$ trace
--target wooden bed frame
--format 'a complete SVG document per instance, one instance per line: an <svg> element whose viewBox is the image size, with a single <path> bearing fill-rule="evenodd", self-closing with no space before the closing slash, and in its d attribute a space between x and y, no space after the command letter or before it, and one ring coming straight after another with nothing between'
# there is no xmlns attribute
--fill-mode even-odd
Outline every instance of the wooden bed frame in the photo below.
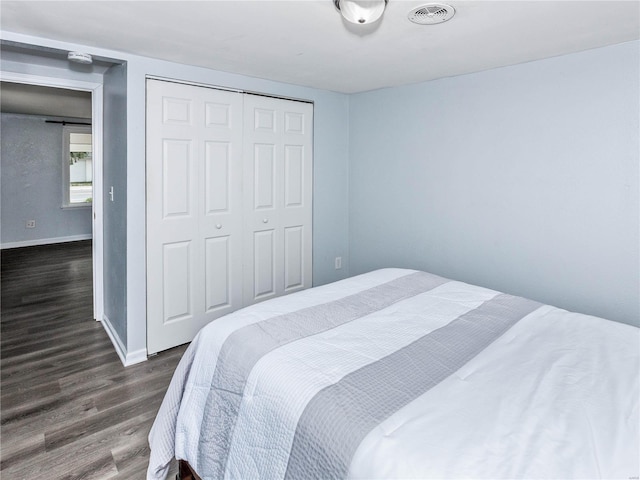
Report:
<svg viewBox="0 0 640 480"><path fill-rule="evenodd" d="M183 460L179 460L178 463L179 472L175 480L202 480L191 468L187 461Z"/></svg>

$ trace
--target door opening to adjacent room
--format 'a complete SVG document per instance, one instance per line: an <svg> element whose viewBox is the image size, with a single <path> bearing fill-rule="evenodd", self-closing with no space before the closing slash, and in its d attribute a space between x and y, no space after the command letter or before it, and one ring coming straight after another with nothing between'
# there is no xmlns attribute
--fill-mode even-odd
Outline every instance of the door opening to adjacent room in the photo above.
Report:
<svg viewBox="0 0 640 480"><path fill-rule="evenodd" d="M102 145L101 119L102 105L102 85L65 79L1 72L2 87L1 104L3 129L2 190L2 233L1 246L5 253L17 248L28 254L31 248L47 245L57 245L55 250L59 252L72 243L82 242L90 245L91 318L102 320L102 203L99 197L101 191Z"/></svg>

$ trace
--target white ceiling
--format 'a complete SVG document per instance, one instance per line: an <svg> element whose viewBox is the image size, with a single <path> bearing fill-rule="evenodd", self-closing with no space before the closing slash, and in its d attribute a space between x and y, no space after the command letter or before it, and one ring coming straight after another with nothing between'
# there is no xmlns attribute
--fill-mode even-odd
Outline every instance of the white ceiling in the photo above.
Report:
<svg viewBox="0 0 640 480"><path fill-rule="evenodd" d="M71 90L7 82L0 82L0 112L5 113L15 113L31 115L64 117L78 119L92 119L92 113L91 92Z"/></svg>
<svg viewBox="0 0 640 480"><path fill-rule="evenodd" d="M408 22L407 12L429 1L390 0L382 21L368 27L354 26L343 21L332 0L246 1L18 1L2 0L0 26L2 30L65 41L279 81L347 93L359 92L496 68L633 40L640 38L640 2L636 0L494 1L446 1L457 9L454 19L440 25L422 26Z"/></svg>

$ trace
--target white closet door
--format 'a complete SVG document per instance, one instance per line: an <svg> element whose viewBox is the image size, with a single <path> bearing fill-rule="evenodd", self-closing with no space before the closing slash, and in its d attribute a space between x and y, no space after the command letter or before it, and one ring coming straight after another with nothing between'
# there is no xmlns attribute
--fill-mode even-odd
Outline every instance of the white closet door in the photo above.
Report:
<svg viewBox="0 0 640 480"><path fill-rule="evenodd" d="M245 213L244 284L244 301L246 305L284 294L310 287L312 280L312 156L313 108L312 104L253 95L244 95L244 209Z"/></svg>
<svg viewBox="0 0 640 480"><path fill-rule="evenodd" d="M147 80L147 261L147 349L150 354L190 341L201 327L218 317L242 306L242 200L242 94L156 80Z"/></svg>

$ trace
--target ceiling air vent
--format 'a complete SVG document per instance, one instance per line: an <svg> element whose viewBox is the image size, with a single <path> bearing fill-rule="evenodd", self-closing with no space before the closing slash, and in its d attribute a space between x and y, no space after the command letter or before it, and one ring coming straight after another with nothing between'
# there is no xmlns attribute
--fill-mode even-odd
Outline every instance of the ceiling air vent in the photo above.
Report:
<svg viewBox="0 0 640 480"><path fill-rule="evenodd" d="M437 24L445 22L453 17L455 13L455 9L451 5L433 3L420 6L410 11L408 15L408 18L411 22L422 25L428 25Z"/></svg>

